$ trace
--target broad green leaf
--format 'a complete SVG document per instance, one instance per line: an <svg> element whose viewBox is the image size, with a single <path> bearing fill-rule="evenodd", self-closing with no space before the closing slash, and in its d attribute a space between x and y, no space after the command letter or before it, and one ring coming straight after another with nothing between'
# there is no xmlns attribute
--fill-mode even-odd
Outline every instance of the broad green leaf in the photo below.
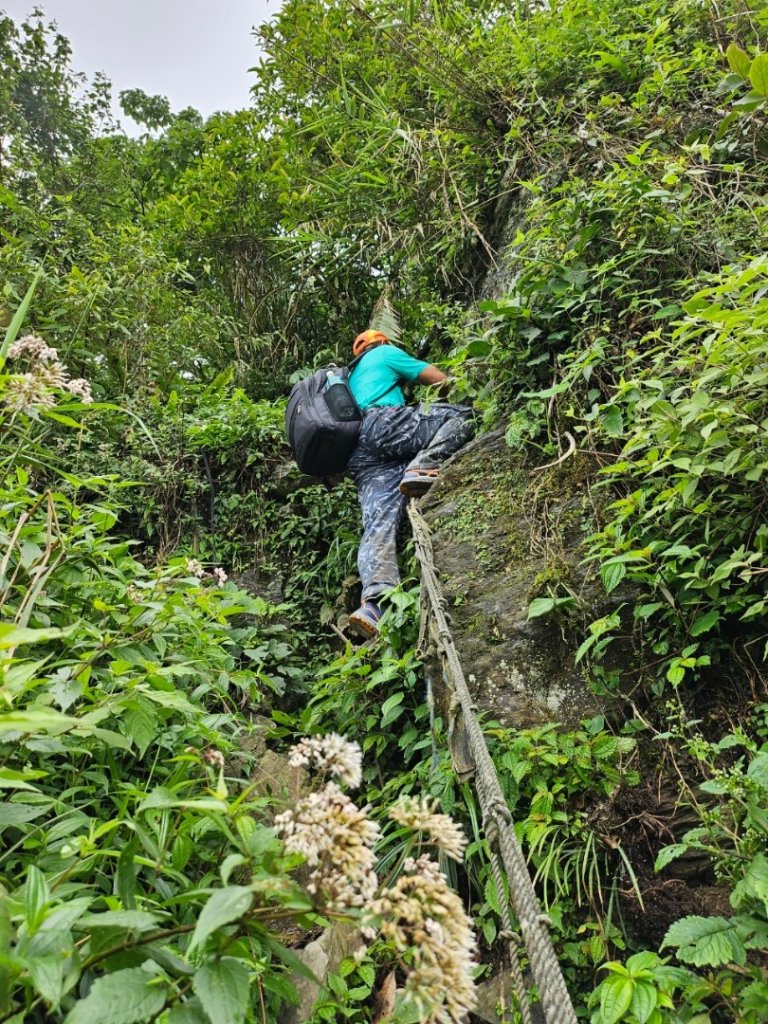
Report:
<svg viewBox="0 0 768 1024"><path fill-rule="evenodd" d="M49 910L33 940L36 948L41 948L41 943L47 942L45 936L47 932L64 932L69 933L71 928L88 909L92 901L92 896L84 896L69 901ZM70 938L68 952L71 952L71 936Z"/></svg>
<svg viewBox="0 0 768 1024"><path fill-rule="evenodd" d="M711 779L700 783L699 788L704 792L719 795L723 795L728 793L729 788L727 783L715 779Z"/></svg>
<svg viewBox="0 0 768 1024"><path fill-rule="evenodd" d="M580 662L594 645L595 645L598 639L597 635L590 635L580 645L575 654L575 664L579 664Z"/></svg>
<svg viewBox="0 0 768 1024"><path fill-rule="evenodd" d="M83 423L76 420L59 412L54 411L50 409L43 409L41 415L45 418L50 419L69 427L80 430L83 429Z"/></svg>
<svg viewBox="0 0 768 1024"><path fill-rule="evenodd" d="M747 776L762 788L768 790L768 752L763 751L757 754L750 763L747 769Z"/></svg>
<svg viewBox="0 0 768 1024"><path fill-rule="evenodd" d="M402 713L403 709L399 706L405 698L404 692L398 692L387 698L382 706L381 713L381 727L385 728L397 719Z"/></svg>
<svg viewBox="0 0 768 1024"><path fill-rule="evenodd" d="M35 988L47 1003L54 1007L58 1006L64 991L64 974L65 962L61 956L38 956L24 960Z"/></svg>
<svg viewBox="0 0 768 1024"><path fill-rule="evenodd" d="M738 935L734 922L717 916L707 917L692 915L675 922L668 930L661 947L670 946L677 948L677 955L680 960L698 966L718 966L733 961L742 966L746 961L746 953L742 942Z"/></svg>
<svg viewBox="0 0 768 1024"><path fill-rule="evenodd" d="M4 732L16 732L28 734L48 733L52 735L57 735L71 730L80 724L78 719L65 715L53 709L47 708L25 711L17 711L0 714L0 734Z"/></svg>
<svg viewBox="0 0 768 1024"><path fill-rule="evenodd" d="M168 973L175 976L187 977L191 977L194 973L195 968L186 961L167 948L153 943L148 943L144 948L148 956Z"/></svg>
<svg viewBox="0 0 768 1024"><path fill-rule="evenodd" d="M654 871L659 872L671 862L688 851L689 848L685 843L669 845L663 848L659 853L654 864Z"/></svg>
<svg viewBox="0 0 768 1024"><path fill-rule="evenodd" d="M210 1024L208 1016L205 1013L197 999L192 999L180 1004L176 1004L171 1010L168 1015L168 1024Z"/></svg>
<svg viewBox="0 0 768 1024"><path fill-rule="evenodd" d="M611 406L603 411L602 416L603 425L606 432L610 437L619 437L623 433L624 427L623 415L620 409L615 406Z"/></svg>
<svg viewBox="0 0 768 1024"><path fill-rule="evenodd" d="M531 601L528 610L528 620L535 618L551 613L555 607L555 599L550 596L545 598L537 598Z"/></svg>
<svg viewBox="0 0 768 1024"><path fill-rule="evenodd" d="M192 715L198 714L198 709L189 700L184 693L177 691L168 692L157 690L150 690L145 692L147 698L162 706L183 712ZM169 674L189 675L189 669L185 666L168 666Z"/></svg>
<svg viewBox="0 0 768 1024"><path fill-rule="evenodd" d="M490 354L493 349L492 343L484 339L475 339L468 344L466 348L467 354L470 358L481 358Z"/></svg>
<svg viewBox="0 0 768 1024"><path fill-rule="evenodd" d="M144 911L134 910L119 910L100 913L92 913L84 915L77 923L77 929L90 931L95 928L121 928L131 932L139 932L150 931L157 928L159 920L158 915Z"/></svg>
<svg viewBox="0 0 768 1024"><path fill-rule="evenodd" d="M79 622L63 628L54 627L42 628L37 629L17 626L12 623L0 623L0 650L13 648L22 645L46 642L50 640L65 638L71 636L80 626Z"/></svg>
<svg viewBox="0 0 768 1024"><path fill-rule="evenodd" d="M657 1004L657 991L655 987L651 982L645 981L636 981L630 1004L630 1010L637 1019L638 1024L646 1024Z"/></svg>
<svg viewBox="0 0 768 1024"><path fill-rule="evenodd" d="M660 609L665 607L664 602L654 602L650 603L646 603L638 606L634 609L634 618L643 621L648 619L656 612Z"/></svg>
<svg viewBox="0 0 768 1024"><path fill-rule="evenodd" d="M190 836L185 833L178 833L173 842L171 852L171 861L175 870L183 872L192 856L196 847ZM228 879L222 879L224 885L228 884Z"/></svg>
<svg viewBox="0 0 768 1024"><path fill-rule="evenodd" d="M363 963L358 965L357 966L357 973L364 983L370 988L374 985L376 970L372 963Z"/></svg>
<svg viewBox="0 0 768 1024"><path fill-rule="evenodd" d="M752 89L746 96L741 97L732 104L739 112L751 112L763 106L765 102L764 97L756 90Z"/></svg>
<svg viewBox="0 0 768 1024"><path fill-rule="evenodd" d="M749 79L755 91L764 97L768 97L768 54L760 54L754 58L751 64L749 72Z"/></svg>
<svg viewBox="0 0 768 1024"><path fill-rule="evenodd" d="M111 730L96 727L92 728L85 725L81 721L77 721L77 727L75 731L80 734L92 736L101 740L107 746L111 749L119 749L127 751L131 749L131 741L121 734Z"/></svg>
<svg viewBox="0 0 768 1024"><path fill-rule="evenodd" d="M614 590L624 578L627 572L626 565L622 562L610 562L601 566L600 573L607 594L609 594Z"/></svg>
<svg viewBox="0 0 768 1024"><path fill-rule="evenodd" d="M489 874L484 889L484 896L485 900L489 905L495 914L501 915L501 910L499 898L493 878Z"/></svg>
<svg viewBox="0 0 768 1024"><path fill-rule="evenodd" d="M41 921L46 906L50 899L50 893L45 876L36 866L30 865L28 869L25 884L25 912L27 925L31 933L35 931Z"/></svg>
<svg viewBox="0 0 768 1024"><path fill-rule="evenodd" d="M87 997L77 1002L65 1019L65 1024L141 1024L148 1021L162 1010L166 1000L166 990L164 985L158 983L157 977L140 967L123 969L95 980Z"/></svg>
<svg viewBox="0 0 768 1024"><path fill-rule="evenodd" d="M253 901L253 893L250 889L239 886L230 886L225 888L214 891L208 899L199 916L189 947L190 951L203 944L210 934L219 928L241 918L250 908Z"/></svg>
<svg viewBox="0 0 768 1024"><path fill-rule="evenodd" d="M600 988L600 1004L601 1024L615 1024L621 1019L628 1009L631 1003L635 985L631 978L615 975L608 978L603 982Z"/></svg>
<svg viewBox="0 0 768 1024"><path fill-rule="evenodd" d="M142 705L127 712L123 718L126 735L135 745L139 756L143 757L148 747L157 734L158 718L148 706Z"/></svg>
<svg viewBox="0 0 768 1024"><path fill-rule="evenodd" d="M657 954L649 951L642 951L629 957L626 962L626 966L631 976L636 977L642 972L653 970L660 965L662 961Z"/></svg>
<svg viewBox="0 0 768 1024"><path fill-rule="evenodd" d="M243 1021L248 1007L250 983L248 969L243 962L231 957L224 957L217 961L205 964L195 972L193 985L194 990L212 1024L239 1024Z"/></svg>
<svg viewBox="0 0 768 1024"><path fill-rule="evenodd" d="M520 397L525 398L549 398L560 394L569 389L572 385L570 380L567 379L540 391L522 392Z"/></svg>
<svg viewBox="0 0 768 1024"><path fill-rule="evenodd" d="M247 859L242 854L232 853L226 857L220 866L220 875L222 880L222 884L226 886L228 883L232 873L235 869L247 863Z"/></svg>
<svg viewBox="0 0 768 1024"><path fill-rule="evenodd" d="M674 303L675 304L669 304L657 310L653 315L653 319L656 320L668 319L681 313L682 309L678 304Z"/></svg>
<svg viewBox="0 0 768 1024"><path fill-rule="evenodd" d="M574 605L574 598L569 596L557 598L548 597L544 598L536 598L530 603L528 611L528 620L548 614L559 608L566 608Z"/></svg>
<svg viewBox="0 0 768 1024"><path fill-rule="evenodd" d="M203 798L186 800L178 798L174 793L164 787L156 787L142 802L139 807L139 811L145 811L151 809L162 809L179 808L215 812L228 812L228 806L225 802L212 798Z"/></svg>
<svg viewBox="0 0 768 1024"><path fill-rule="evenodd" d="M715 626L720 620L720 613L717 609L713 609L696 619L690 629L690 635L696 637L707 632Z"/></svg>
<svg viewBox="0 0 768 1024"><path fill-rule="evenodd" d="M48 773L40 770L26 769L19 771L12 769L0 767L0 789L18 789L36 792L35 787L31 786L27 780L34 779L39 779L45 777Z"/></svg>
<svg viewBox="0 0 768 1024"><path fill-rule="evenodd" d="M735 908L739 908L752 898L762 904L766 913L768 913L768 858L763 854L757 854L750 863L743 877L735 887L731 896L731 903Z"/></svg>
<svg viewBox="0 0 768 1024"><path fill-rule="evenodd" d="M739 45L732 41L726 49L726 58L731 69L745 80L749 77L751 61L749 57Z"/></svg>
<svg viewBox="0 0 768 1024"><path fill-rule="evenodd" d="M768 981L755 981L744 989L741 994L741 1001L744 1008L755 1010L762 1014L768 1004Z"/></svg>

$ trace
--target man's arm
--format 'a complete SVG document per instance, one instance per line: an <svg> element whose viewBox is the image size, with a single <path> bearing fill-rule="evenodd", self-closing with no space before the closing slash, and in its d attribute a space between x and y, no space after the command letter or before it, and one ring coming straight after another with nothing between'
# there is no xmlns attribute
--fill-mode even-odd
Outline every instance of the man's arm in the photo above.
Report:
<svg viewBox="0 0 768 1024"><path fill-rule="evenodd" d="M431 364L419 373L415 380L419 383L429 385L440 384L447 380L447 375L436 366Z"/></svg>
<svg viewBox="0 0 768 1024"><path fill-rule="evenodd" d="M445 397L450 389L452 379L436 366L431 364L422 370L416 378L417 383L428 385L440 385L438 392L439 397Z"/></svg>

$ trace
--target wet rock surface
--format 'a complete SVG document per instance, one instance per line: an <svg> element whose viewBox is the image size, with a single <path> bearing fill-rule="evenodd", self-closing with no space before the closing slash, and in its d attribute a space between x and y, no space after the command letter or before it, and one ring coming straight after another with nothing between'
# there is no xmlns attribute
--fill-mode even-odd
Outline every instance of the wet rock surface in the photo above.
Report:
<svg viewBox="0 0 768 1024"><path fill-rule="evenodd" d="M527 727L553 721L570 728L601 710L574 658L587 623L614 610L628 594L607 595L594 569L584 561L584 536L591 528L594 512L589 484L594 474L594 463L577 454L560 465L541 469L526 463L524 456L508 447L501 432L482 436L465 449L447 466L441 479L420 505L432 531L435 561L439 569L457 648L480 712L508 727ZM567 598L567 602L553 613L529 620L530 603L540 597ZM631 652L614 646L613 664L631 663Z"/></svg>

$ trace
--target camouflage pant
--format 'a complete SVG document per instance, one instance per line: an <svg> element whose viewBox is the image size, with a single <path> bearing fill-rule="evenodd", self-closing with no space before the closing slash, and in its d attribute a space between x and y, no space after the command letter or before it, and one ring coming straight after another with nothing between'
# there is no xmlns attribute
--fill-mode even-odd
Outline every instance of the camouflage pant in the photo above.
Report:
<svg viewBox="0 0 768 1024"><path fill-rule="evenodd" d="M356 483L362 514L364 531L358 553L358 567L363 586L362 600L372 599L399 582L396 545L397 533L404 513L406 497L398 491L406 468L436 468L471 438L474 431L471 408L439 402L426 410L421 406L385 406L366 412L357 446L349 462L348 471Z"/></svg>

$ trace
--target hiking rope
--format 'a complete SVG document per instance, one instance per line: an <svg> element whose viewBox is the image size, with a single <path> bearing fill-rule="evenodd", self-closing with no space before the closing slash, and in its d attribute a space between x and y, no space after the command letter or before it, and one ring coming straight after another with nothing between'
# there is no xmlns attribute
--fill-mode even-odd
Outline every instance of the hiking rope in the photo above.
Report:
<svg viewBox="0 0 768 1024"><path fill-rule="evenodd" d="M457 698L463 717L471 753L476 766L475 785L491 853L491 871L502 906L502 937L509 946L512 978L524 1024L531 1023L530 1001L525 986L519 959L519 947L505 900L502 867L509 884L509 898L520 928L522 943L529 960L533 979L538 989L547 1024L576 1024L576 1015L548 931L549 920L543 912L535 892L493 761L490 755L453 639L446 613L446 603L437 574L429 529L414 500L409 500L408 507L416 553L421 567L422 581L435 627L437 648L443 660L445 672Z"/></svg>

